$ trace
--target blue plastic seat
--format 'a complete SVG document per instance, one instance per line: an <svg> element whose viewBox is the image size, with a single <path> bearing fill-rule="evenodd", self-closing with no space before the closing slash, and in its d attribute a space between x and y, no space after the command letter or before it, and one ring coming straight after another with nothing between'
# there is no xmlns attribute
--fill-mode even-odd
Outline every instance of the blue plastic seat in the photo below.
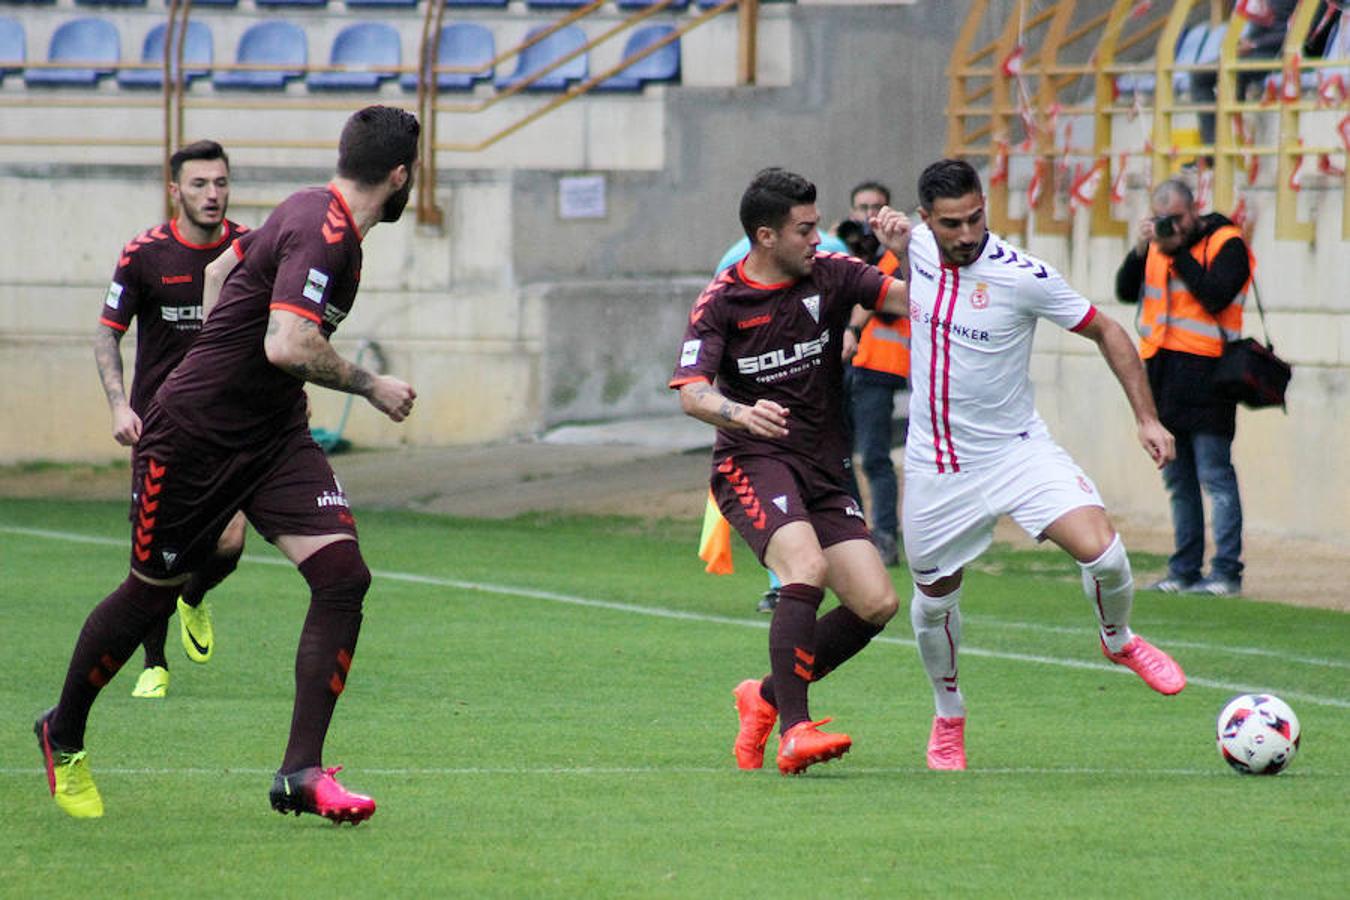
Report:
<svg viewBox="0 0 1350 900"><path fill-rule="evenodd" d="M586 34L579 25L567 25L519 52L515 71L507 76L499 76L495 82L497 89L505 89L526 81L533 75L563 57L578 50L586 44ZM583 53L564 64L553 69L523 89L534 91L561 91L566 89L570 82L584 80L588 73L588 55ZM541 26L530 30L526 36L527 40L552 26Z"/></svg>
<svg viewBox="0 0 1350 900"><path fill-rule="evenodd" d="M445 5L452 7L480 7L503 8L508 7L508 0L445 0Z"/></svg>
<svg viewBox="0 0 1350 900"><path fill-rule="evenodd" d="M119 85L126 88L162 88L166 25L161 23L152 27L144 39L140 62L155 64L155 69L124 69L118 73L117 80ZM213 39L209 26L203 21L190 19L185 33L182 59L188 66L184 71L185 84L210 74L213 58Z"/></svg>
<svg viewBox="0 0 1350 900"><path fill-rule="evenodd" d="M326 7L328 4L328 0L254 0L256 6L261 7Z"/></svg>
<svg viewBox="0 0 1350 900"><path fill-rule="evenodd" d="M625 10L631 10L644 9L656 5L660 0L617 0L617 8ZM689 0L675 0L662 9L665 11L682 11L688 8Z"/></svg>
<svg viewBox="0 0 1350 900"><path fill-rule="evenodd" d="M24 29L18 20L6 17L0 17L0 82L3 82L5 74L21 71L26 60L26 43Z"/></svg>
<svg viewBox="0 0 1350 900"><path fill-rule="evenodd" d="M382 82L395 77L397 73L370 71L366 67L377 66L398 66L402 64L401 41L398 31L390 25L380 22L359 22L345 28L335 37L330 56L330 65L347 67L347 71L313 73L306 80L309 90L377 90Z"/></svg>
<svg viewBox="0 0 1350 900"><path fill-rule="evenodd" d="M647 56L629 65L618 73L600 82L594 89L601 91L640 91L647 82L670 82L679 80L681 59L680 42L678 38ZM624 59L632 56L675 32L674 25L656 24L640 28L631 35L624 48Z"/></svg>
<svg viewBox="0 0 1350 900"><path fill-rule="evenodd" d="M302 69L307 63L307 44L304 32L297 25L281 20L266 20L252 26L240 37L235 61L242 64L273 64L283 68L264 70L247 70L219 72L213 78L214 87L221 89L283 90L290 79L297 78L303 74Z"/></svg>
<svg viewBox="0 0 1350 900"><path fill-rule="evenodd" d="M442 27L438 41L438 66L477 67L474 71L447 73L438 74L436 83L438 91L459 90L470 90L476 82L492 78L494 71L492 63L496 53L493 34L488 28L477 23L457 22ZM400 79L402 87L409 91L416 91L418 84L418 75L409 72Z"/></svg>
<svg viewBox="0 0 1350 900"><path fill-rule="evenodd" d="M592 0L526 0L527 7L531 9L569 9L578 8L586 5Z"/></svg>
<svg viewBox="0 0 1350 900"><path fill-rule="evenodd" d="M416 7L420 0L346 0L346 6L351 8L360 7Z"/></svg>
<svg viewBox="0 0 1350 900"><path fill-rule="evenodd" d="M238 5L239 0L193 0L193 7L206 6L234 7ZM166 5L172 0L165 0Z"/></svg>
<svg viewBox="0 0 1350 900"><path fill-rule="evenodd" d="M146 5L147 0L74 0L79 5L104 6L142 6Z"/></svg>
<svg viewBox="0 0 1350 900"><path fill-rule="evenodd" d="M120 38L117 29L111 22L97 18L80 18L63 23L52 35L47 58L48 62L70 61L85 64L107 64L94 67L81 67L38 69L28 69L25 73L25 83L34 86L50 86L95 87L100 79L113 73L120 58Z"/></svg>

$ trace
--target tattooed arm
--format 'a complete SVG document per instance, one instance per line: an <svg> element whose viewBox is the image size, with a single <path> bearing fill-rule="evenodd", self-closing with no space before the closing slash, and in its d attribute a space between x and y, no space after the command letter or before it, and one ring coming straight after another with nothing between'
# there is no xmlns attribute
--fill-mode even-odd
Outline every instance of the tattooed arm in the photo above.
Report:
<svg viewBox="0 0 1350 900"><path fill-rule="evenodd" d="M682 409L686 414L720 428L743 430L760 437L781 438L788 434L787 425L789 410L771 400L759 399L752 407L730 400L718 391L708 382L702 379L681 385L679 393Z"/></svg>
<svg viewBox="0 0 1350 900"><path fill-rule="evenodd" d="M411 385L391 376L376 374L353 364L339 355L320 331L318 323L282 309L274 309L270 313L264 347L269 362L299 379L325 387L365 397L369 402L395 422L403 421L411 411L416 394Z"/></svg>
<svg viewBox="0 0 1350 900"><path fill-rule="evenodd" d="M97 327L94 344L96 362L112 418L112 429L115 440L125 446L133 445L139 440L142 425L140 417L130 408L124 385L124 371L120 348L123 332L100 323Z"/></svg>

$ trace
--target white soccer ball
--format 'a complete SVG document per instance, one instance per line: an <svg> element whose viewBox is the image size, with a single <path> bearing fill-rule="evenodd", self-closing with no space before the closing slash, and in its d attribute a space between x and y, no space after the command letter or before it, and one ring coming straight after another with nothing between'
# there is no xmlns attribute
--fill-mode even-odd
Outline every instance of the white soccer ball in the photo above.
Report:
<svg viewBox="0 0 1350 900"><path fill-rule="evenodd" d="M1240 774L1276 775L1288 766L1297 752L1301 735L1300 723L1292 709L1277 697L1267 694L1245 694L1234 698L1224 707L1217 720L1217 746L1221 757Z"/></svg>

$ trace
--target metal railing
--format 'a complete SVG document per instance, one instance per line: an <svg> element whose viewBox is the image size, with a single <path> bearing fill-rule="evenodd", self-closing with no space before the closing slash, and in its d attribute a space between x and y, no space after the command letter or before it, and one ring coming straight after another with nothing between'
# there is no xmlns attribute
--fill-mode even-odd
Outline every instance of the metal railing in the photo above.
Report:
<svg viewBox="0 0 1350 900"><path fill-rule="evenodd" d="M989 167L988 212L993 227L1009 232L1026 229L1028 220L1011 215L1009 169L1012 159L1031 162L1026 208L1035 212L1030 225L1039 233L1066 233L1071 222L1054 214L1060 203L1089 212L1092 235L1123 235L1129 225L1112 216L1113 191L1101 189L1116 162L1117 178L1131 159L1147 159L1154 184L1171 173L1182 156L1192 156L1212 183L1213 207L1228 211L1240 200L1236 174L1253 159L1275 158L1275 234L1277 238L1311 241L1315 225L1298 219L1298 167L1304 159L1350 158L1350 146L1307 145L1301 136L1302 115L1313 110L1347 114L1341 125L1350 144L1350 107L1342 96L1338 107L1291 92L1274 103L1247 101L1235 96L1239 72L1278 72L1286 84L1297 85L1304 72L1348 65L1345 59L1303 59L1299 52L1314 22L1315 0L1301 0L1292 16L1280 55L1272 59L1238 58L1238 43L1245 21L1239 16L1229 17L1223 0L1177 0L1168 4L1117 0L1103 13L1072 0L1033 4L1028 0L1014 0L1012 16L994 22L989 0L976 0L959 34L948 73L951 85L947 153L984 160ZM1178 64L1173 50L1187 25L1228 23L1216 63ZM1191 102L1174 94L1173 75L1200 71L1217 73L1216 100L1211 103ZM1173 117L1185 114L1215 116L1215 142L1177 146ZM1147 103L1141 91L1118 95L1117 77L1151 75L1156 82ZM1091 118L1091 140L1058 134L1057 119ZM1258 115L1275 120L1273 141L1257 145L1246 120ZM1350 240L1350 203L1343 201L1342 238ZM1339 184L1343 198L1350 193L1350 175L1341 174ZM1152 60L1121 61L1152 48ZM998 36L977 47L977 36L992 32ZM1067 159L1085 161L1067 173Z"/></svg>

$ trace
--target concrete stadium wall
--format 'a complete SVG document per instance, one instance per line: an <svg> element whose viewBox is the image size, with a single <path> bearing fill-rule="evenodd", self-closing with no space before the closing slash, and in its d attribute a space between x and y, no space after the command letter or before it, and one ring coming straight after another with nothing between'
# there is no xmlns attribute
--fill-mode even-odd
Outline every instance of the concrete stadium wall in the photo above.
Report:
<svg viewBox="0 0 1350 900"><path fill-rule="evenodd" d="M678 404L665 386L688 309L724 249L739 236L735 210L745 182L763 165L783 165L807 174L820 185L822 213L830 223L846 213L848 187L867 177L890 183L898 203L912 209L919 169L941 154L945 130L947 56L961 16L933 16L934 3L876 8L777 7L783 34L762 46L761 87L701 82L696 74L727 66L726 36L707 35L708 70L686 44L685 83L637 101L644 112L624 124L625 147L600 150L627 109L604 98L573 105L583 125L542 122L521 132L510 152L449 164L439 172L438 201L447 215L443 230L403 223L377 228L367 241L361 297L334 343L349 357L367 340L377 341L390 367L419 388L419 408L407 424L396 426L356 400L344 434L360 446L431 445L495 440L535 433L562 422L676 413ZM105 161L14 158L12 147L0 160L0 204L9 214L0 260L0 463L37 459L106 461L125 454L112 440L89 344L99 305L121 243L160 217L157 160L130 166L115 152ZM1350 445L1350 309L1343 286L1350 280L1350 256L1339 234L1341 195L1312 182L1301 203L1320 227L1313 245L1273 242L1271 196L1256 190L1250 199L1260 221L1255 244L1276 347L1297 365L1287 417L1279 411L1240 412L1237 462L1250 529L1350 542L1350 463L1341 448ZM1042 327L1032 365L1042 412L1057 435L1097 481L1113 510L1163 521L1167 510L1159 478L1138 448L1124 398L1090 344ZM1088 238L1080 224L1070 238L1031 237L1028 248L1057 266L1106 312L1129 324L1133 311L1110 296L1124 240ZM233 217L254 225L290 190L327 179L326 162L281 169L286 159L252 159L251 151L236 155ZM571 175L602 175L607 202L601 219L566 219L560 214L560 180ZM314 389L314 424L333 428L340 419L346 397ZM1136 183L1127 202L1130 219L1145 207L1145 185ZM571 140L567 130L584 126L585 140Z"/></svg>

